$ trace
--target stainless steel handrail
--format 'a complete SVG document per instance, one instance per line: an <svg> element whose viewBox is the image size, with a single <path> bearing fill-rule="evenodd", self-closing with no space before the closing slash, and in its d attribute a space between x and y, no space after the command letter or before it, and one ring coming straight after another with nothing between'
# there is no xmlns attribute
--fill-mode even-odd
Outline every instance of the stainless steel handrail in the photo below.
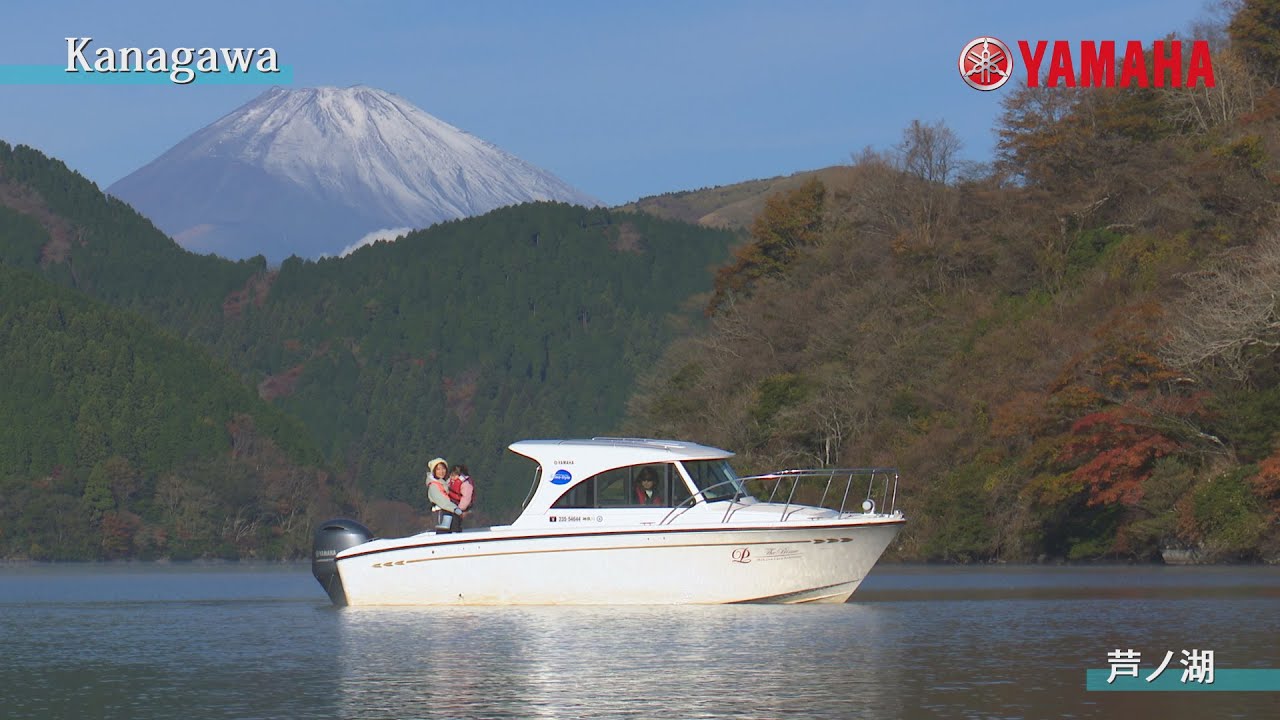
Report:
<svg viewBox="0 0 1280 720"><path fill-rule="evenodd" d="M727 521L733 507L741 497L744 497L737 480L725 480L701 489L671 509L668 513L658 524L665 525L669 523L684 512L700 503L727 501L726 514L722 521ZM721 497L713 495L711 500L707 500L707 496L714 490L722 486L731 487L734 491L732 496Z"/></svg>
<svg viewBox="0 0 1280 720"><path fill-rule="evenodd" d="M896 499L899 474L896 468L889 467L795 469L744 477L717 483L702 489L673 508L658 524L664 526L700 503L727 501L726 510L720 522L727 522L734 512L745 506L737 501L745 497L755 497L742 492L748 482L773 483L764 502L773 504L778 500L779 489L788 481L790 486L778 519L785 521L796 512L810 506L798 504L795 499L797 491L805 480L824 481L821 498L816 506L838 511L842 515L854 514L858 511L848 509L846 504L855 478L867 477L867 492L859 512L869 515L893 515L897 512ZM827 499L837 478L843 478L845 485L838 508L827 506ZM713 491L722 486L733 487L733 496L717 497Z"/></svg>

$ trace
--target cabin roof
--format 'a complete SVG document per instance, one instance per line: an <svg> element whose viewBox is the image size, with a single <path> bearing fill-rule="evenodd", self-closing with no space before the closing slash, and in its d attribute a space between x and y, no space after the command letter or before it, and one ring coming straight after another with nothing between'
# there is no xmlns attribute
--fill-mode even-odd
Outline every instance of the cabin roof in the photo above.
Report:
<svg viewBox="0 0 1280 720"><path fill-rule="evenodd" d="M643 438L596 437L588 439L540 440L525 440L511 444L508 449L539 462L544 468L553 467L557 464L582 463L593 466L606 466L618 467L649 462L668 462L682 460L730 458L734 453L717 448L685 441Z"/></svg>

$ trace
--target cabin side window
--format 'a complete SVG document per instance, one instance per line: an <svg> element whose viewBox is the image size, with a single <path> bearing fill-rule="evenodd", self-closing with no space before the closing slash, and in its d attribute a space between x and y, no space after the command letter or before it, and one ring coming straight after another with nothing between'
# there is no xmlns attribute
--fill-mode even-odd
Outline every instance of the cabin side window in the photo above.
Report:
<svg viewBox="0 0 1280 720"><path fill-rule="evenodd" d="M573 486L558 498L552 507L559 509L579 509L595 507L595 484L594 479L589 479Z"/></svg>
<svg viewBox="0 0 1280 720"><path fill-rule="evenodd" d="M619 507L629 505L628 490L629 468L620 468L600 473L593 478L596 484L597 507Z"/></svg>
<svg viewBox="0 0 1280 720"><path fill-rule="evenodd" d="M672 463L648 463L604 471L583 481L566 491L551 507L559 509L613 508L670 507L690 496L683 479Z"/></svg>

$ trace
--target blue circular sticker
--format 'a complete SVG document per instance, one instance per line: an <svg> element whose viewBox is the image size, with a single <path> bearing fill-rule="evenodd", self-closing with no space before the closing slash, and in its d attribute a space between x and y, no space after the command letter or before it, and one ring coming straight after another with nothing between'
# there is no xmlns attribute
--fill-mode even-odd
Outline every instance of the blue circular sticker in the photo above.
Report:
<svg viewBox="0 0 1280 720"><path fill-rule="evenodd" d="M561 485L569 483L572 479L571 473L564 469L559 469L554 475L551 481L552 484Z"/></svg>

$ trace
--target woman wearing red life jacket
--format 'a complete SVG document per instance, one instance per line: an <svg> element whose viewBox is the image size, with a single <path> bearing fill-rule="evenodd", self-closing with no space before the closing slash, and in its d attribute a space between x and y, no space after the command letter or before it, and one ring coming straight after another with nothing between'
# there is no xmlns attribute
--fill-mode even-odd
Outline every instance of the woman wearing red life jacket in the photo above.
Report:
<svg viewBox="0 0 1280 720"><path fill-rule="evenodd" d="M461 528L461 520L465 513L472 507L474 499L474 485L466 465L457 464L450 470L448 463L442 458L435 458L428 464L429 475L426 481L429 499L435 508L442 513L436 528L436 532L458 532Z"/></svg>
<svg viewBox="0 0 1280 720"><path fill-rule="evenodd" d="M462 512L450 491L452 480L449 476L449 464L442 458L435 458L428 463L429 474L426 480L428 497L435 510L439 510L441 514L436 526L436 532L455 532L460 523Z"/></svg>
<svg viewBox="0 0 1280 720"><path fill-rule="evenodd" d="M657 472L651 467L645 467L638 473L634 491L636 504L643 505L665 505L664 501L657 488Z"/></svg>

